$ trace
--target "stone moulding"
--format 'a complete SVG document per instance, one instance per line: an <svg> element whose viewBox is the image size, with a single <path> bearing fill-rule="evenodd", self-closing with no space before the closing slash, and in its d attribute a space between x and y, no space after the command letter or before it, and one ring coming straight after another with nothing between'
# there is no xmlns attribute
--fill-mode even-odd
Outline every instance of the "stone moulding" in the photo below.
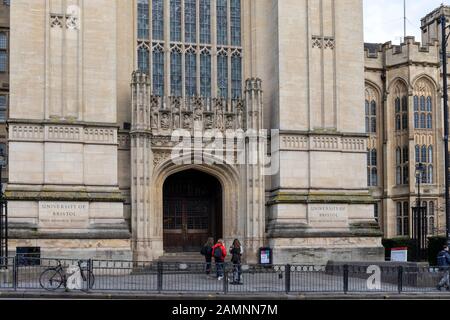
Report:
<svg viewBox="0 0 450 320"><path fill-rule="evenodd" d="M55 142L67 142L93 144L101 144L114 145L118 144L118 137L117 128L113 127L81 126L83 125L61 124L56 125L52 124L27 124L11 123L10 126L9 141Z"/></svg>
<svg viewBox="0 0 450 320"><path fill-rule="evenodd" d="M331 151L342 152L363 153L367 152L367 137L351 136L325 135L292 135L281 134L280 139L280 151Z"/></svg>
<svg viewBox="0 0 450 320"><path fill-rule="evenodd" d="M60 191L6 191L5 196L8 201L59 201L100 202L119 202L124 203L126 201L120 192L96 192L74 191L67 191L69 192Z"/></svg>
<svg viewBox="0 0 450 320"><path fill-rule="evenodd" d="M325 204L375 204L376 202L370 195L346 194L318 194L296 193L278 193L271 196L267 202L267 206L270 206L280 204L310 204L315 203L320 204L324 203Z"/></svg>
<svg viewBox="0 0 450 320"><path fill-rule="evenodd" d="M382 237L383 233L380 229L378 224L374 222L366 222L350 223L348 230L338 230L334 231L324 230L318 230L311 227L306 224L278 223L268 223L267 230L267 236L270 238L345 238L366 237L370 238L377 237Z"/></svg>

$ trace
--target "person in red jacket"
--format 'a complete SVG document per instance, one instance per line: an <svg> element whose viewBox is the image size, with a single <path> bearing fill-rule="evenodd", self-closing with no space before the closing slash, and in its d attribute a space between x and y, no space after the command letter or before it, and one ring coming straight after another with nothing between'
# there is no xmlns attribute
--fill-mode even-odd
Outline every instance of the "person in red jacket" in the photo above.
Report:
<svg viewBox="0 0 450 320"><path fill-rule="evenodd" d="M226 250L223 239L219 239L217 243L213 248L212 252L212 256L215 260L217 276L217 278L219 281L223 279L224 275L224 264L225 258L227 254L227 250Z"/></svg>

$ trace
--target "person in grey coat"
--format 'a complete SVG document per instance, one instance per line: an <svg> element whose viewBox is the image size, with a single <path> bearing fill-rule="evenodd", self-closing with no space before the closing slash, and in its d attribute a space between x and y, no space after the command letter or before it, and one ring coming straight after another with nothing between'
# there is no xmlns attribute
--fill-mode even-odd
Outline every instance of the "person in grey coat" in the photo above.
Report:
<svg viewBox="0 0 450 320"><path fill-rule="evenodd" d="M449 249L448 245L444 245L443 250L441 250L438 254L437 259L438 265L440 270L444 272L444 275L440 281L437 287L438 291L439 290L446 286L447 290L450 290L450 275L449 271L450 265L450 256Z"/></svg>

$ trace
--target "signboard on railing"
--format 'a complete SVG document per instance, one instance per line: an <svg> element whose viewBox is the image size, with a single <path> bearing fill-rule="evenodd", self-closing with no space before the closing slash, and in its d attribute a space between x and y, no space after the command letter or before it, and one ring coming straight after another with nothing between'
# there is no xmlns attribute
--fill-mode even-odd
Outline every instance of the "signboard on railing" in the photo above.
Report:
<svg viewBox="0 0 450 320"><path fill-rule="evenodd" d="M392 248L391 251L391 261L396 262L407 262L408 260L408 248L406 247L400 247L398 248Z"/></svg>
<svg viewBox="0 0 450 320"><path fill-rule="evenodd" d="M273 249L265 247L267 248L260 248L259 253L259 259L260 265L272 265L273 263L273 255L272 250Z"/></svg>

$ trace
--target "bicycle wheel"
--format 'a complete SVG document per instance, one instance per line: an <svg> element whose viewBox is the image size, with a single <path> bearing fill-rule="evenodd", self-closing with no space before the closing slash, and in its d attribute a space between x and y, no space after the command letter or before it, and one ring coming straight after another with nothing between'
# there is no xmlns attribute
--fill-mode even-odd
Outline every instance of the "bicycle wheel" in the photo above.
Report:
<svg viewBox="0 0 450 320"><path fill-rule="evenodd" d="M50 268L48 269L47 269L41 274L40 279L40 283L41 287L48 291L52 291L56 290L61 287L64 281L63 282L63 277L60 271L54 268Z"/></svg>

